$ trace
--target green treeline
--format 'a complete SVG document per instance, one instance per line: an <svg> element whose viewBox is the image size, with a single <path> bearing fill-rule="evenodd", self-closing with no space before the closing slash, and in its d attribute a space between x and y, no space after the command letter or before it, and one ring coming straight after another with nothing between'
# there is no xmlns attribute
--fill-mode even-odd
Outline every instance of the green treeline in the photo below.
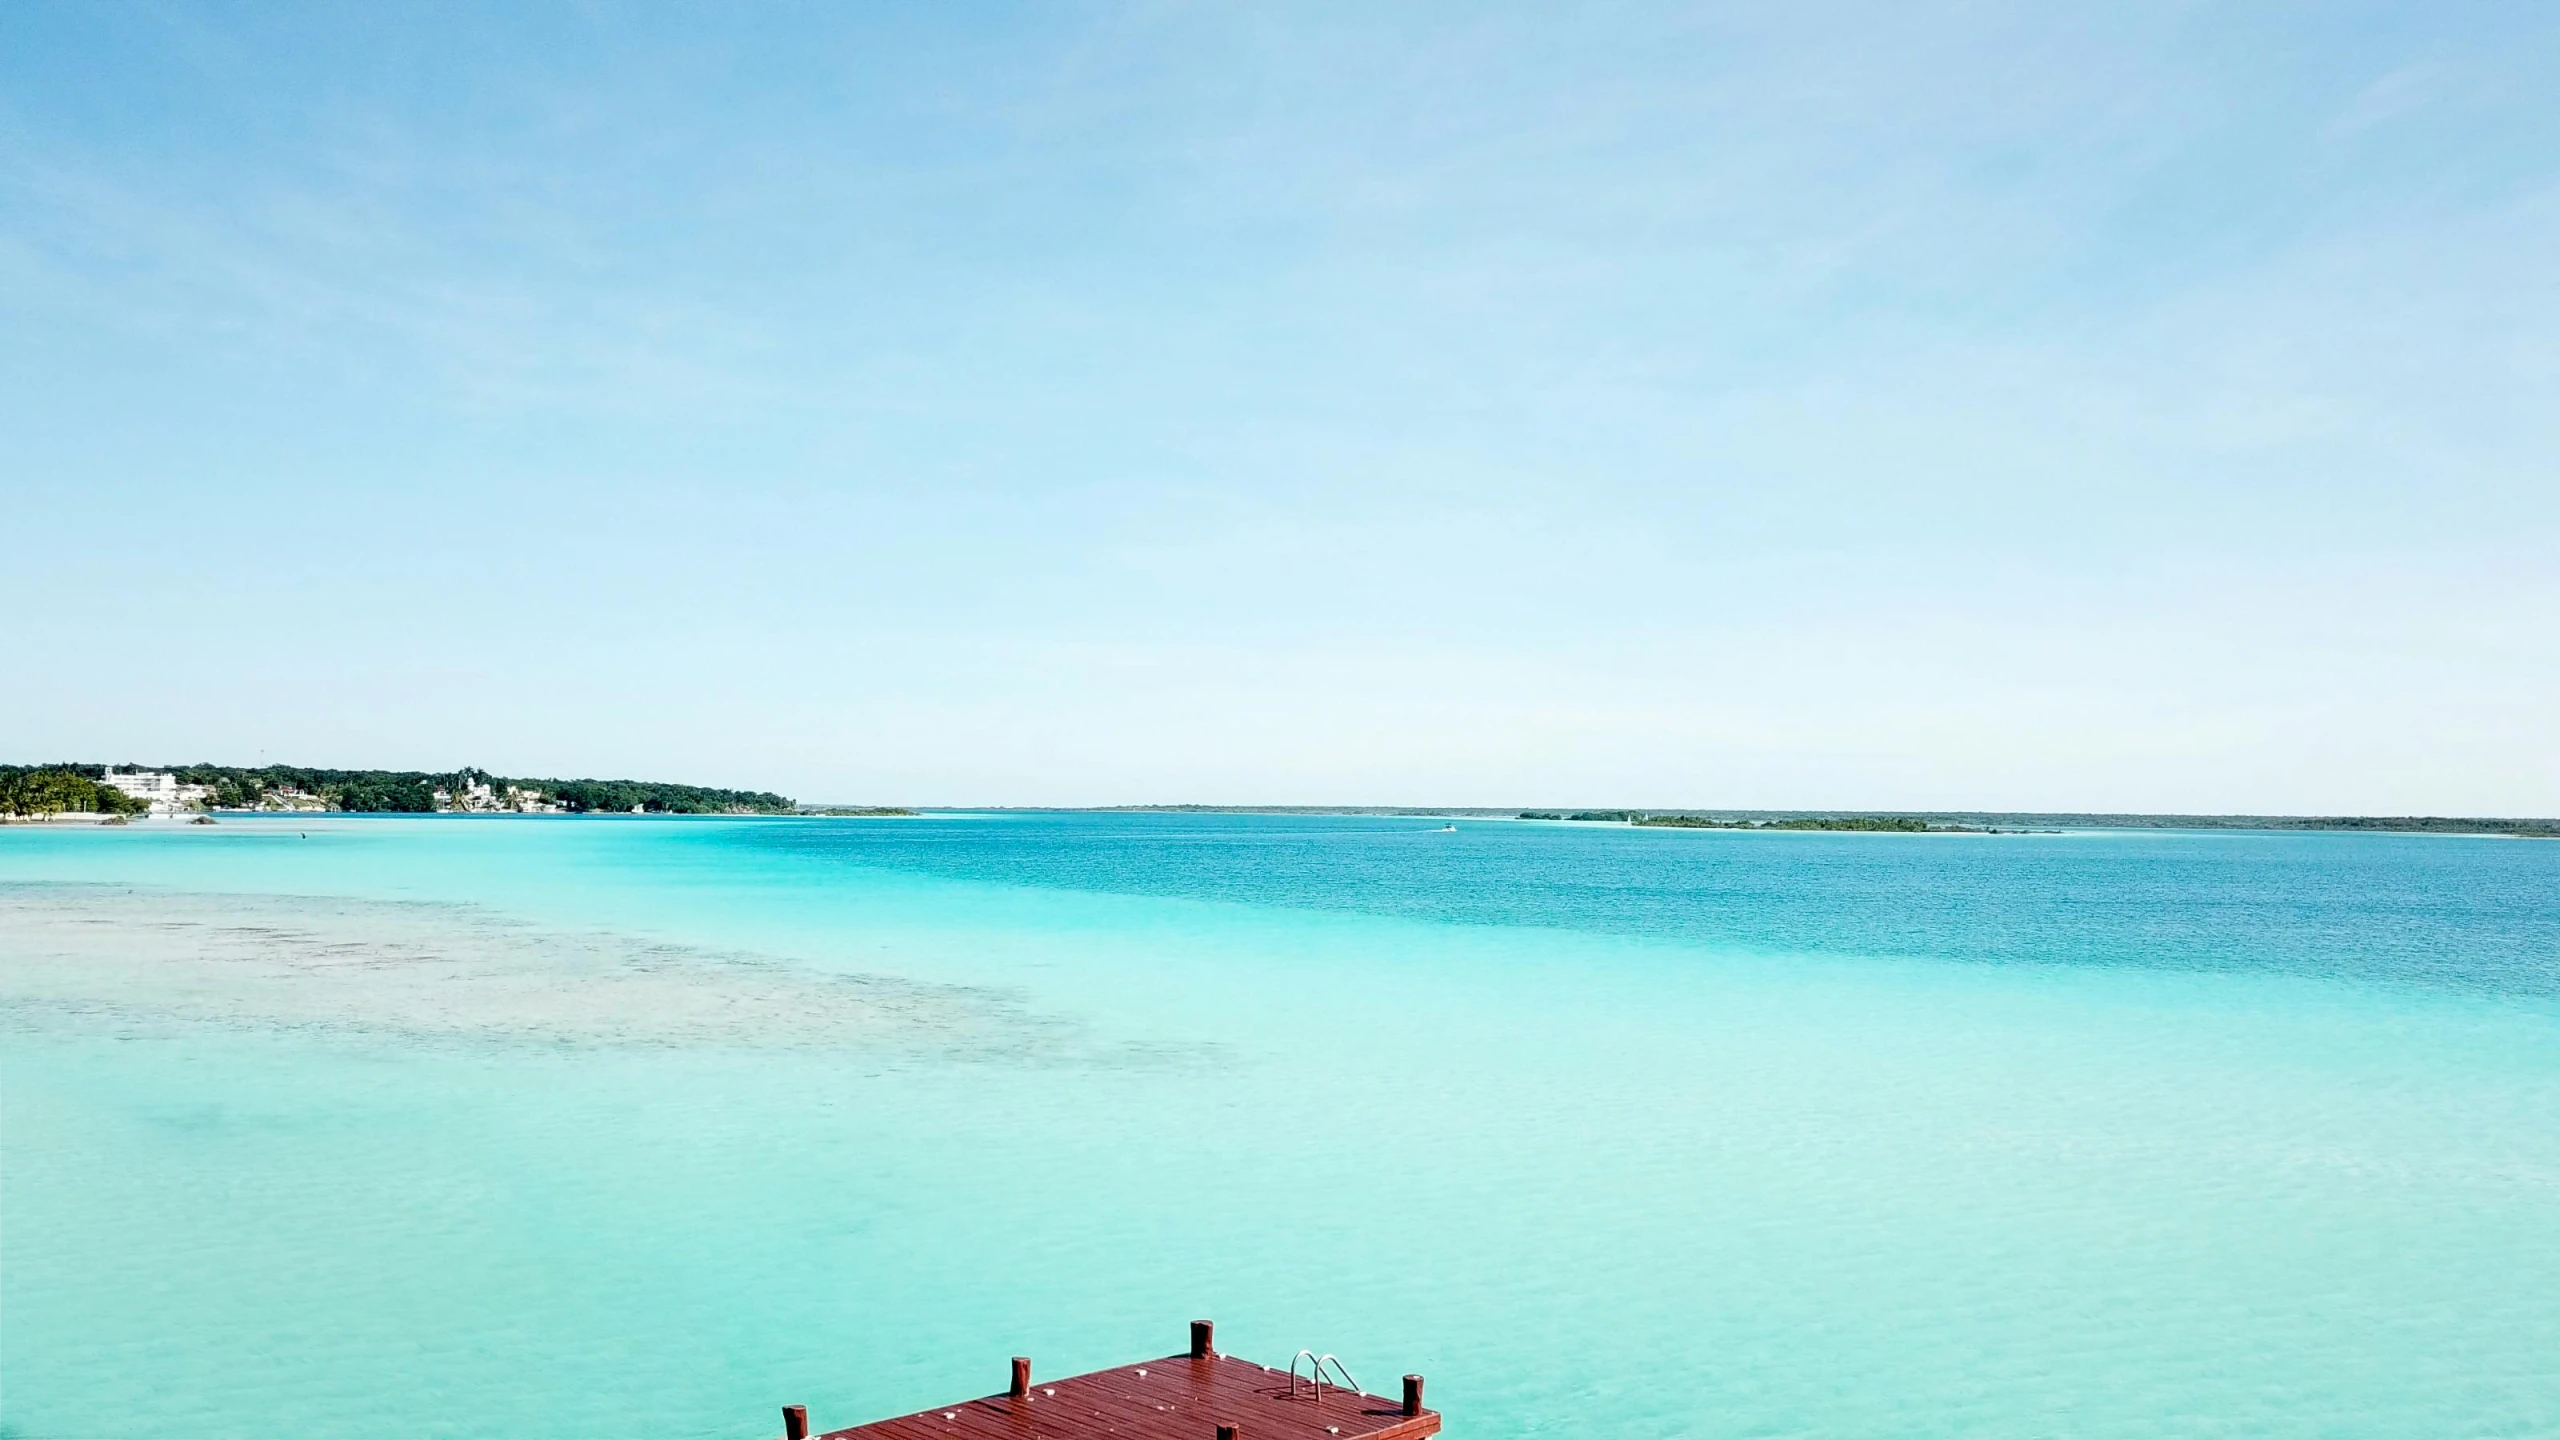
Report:
<svg viewBox="0 0 2560 1440"><path fill-rule="evenodd" d="M628 780L517 780L496 782L535 788L574 811L629 811L637 806L648 812L680 814L767 813L793 813L797 808L791 799L771 792L751 792Z"/></svg>
<svg viewBox="0 0 2560 1440"><path fill-rule="evenodd" d="M197 763L164 767L183 784L209 787L208 805L218 809L255 808L270 797L307 796L336 811L377 813L425 813L435 810L437 789L458 799L471 783L489 785L502 796L510 785L532 791L572 812L643 812L666 814L793 814L795 802L779 794L642 781L500 777L472 768L450 773L334 769L280 765L241 768ZM99 782L106 766L66 764L35 767L0 767L0 814L25 815L94 808L104 813L140 813L148 807Z"/></svg>
<svg viewBox="0 0 2560 1440"><path fill-rule="evenodd" d="M58 764L38 766L0 766L0 814L17 817L46 816L71 812L91 812L112 816L147 813L148 803L100 782L106 767L93 765Z"/></svg>
<svg viewBox="0 0 2560 1440"><path fill-rule="evenodd" d="M470 768L448 773L324 769L288 766L250 768L194 765L172 767L182 782L211 786L216 808L256 807L270 792L289 790L320 798L332 808L352 812L428 812L435 809L434 792L440 789L458 799L470 784L489 785L502 795L510 785L534 792L572 812L630 812L635 806L648 813L685 814L792 813L795 803L782 795L647 781L505 777Z"/></svg>
<svg viewBox="0 0 2560 1440"><path fill-rule="evenodd" d="M1637 825L1713 829L1922 833L1937 829L1957 829L1965 827L1938 827L1916 817L1902 816L1880 817L1802 817L1761 821L1726 820L1684 815L1639 815L1630 822Z"/></svg>
<svg viewBox="0 0 2560 1440"><path fill-rule="evenodd" d="M2401 832L2465 834L2496 834L2535 838L2560 838L2560 826L2549 820L2498 818L2416 817L2314 817L2287 821L2274 828L2329 830L2367 830Z"/></svg>

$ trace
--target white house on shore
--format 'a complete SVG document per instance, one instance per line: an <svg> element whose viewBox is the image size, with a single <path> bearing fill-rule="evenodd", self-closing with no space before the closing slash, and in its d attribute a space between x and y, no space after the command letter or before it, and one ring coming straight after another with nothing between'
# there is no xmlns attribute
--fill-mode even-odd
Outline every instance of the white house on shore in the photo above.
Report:
<svg viewBox="0 0 2560 1440"><path fill-rule="evenodd" d="M459 811L477 813L519 813L538 814L561 813L567 808L556 801L546 800L539 789L508 784L501 795L486 779L475 779L466 774L459 794L440 788L433 790L433 803L438 812Z"/></svg>
<svg viewBox="0 0 2560 1440"><path fill-rule="evenodd" d="M211 786L182 784L173 773L138 770L120 772L110 768L102 778L102 782L132 797L146 802L152 815L173 815L182 810L201 806L212 795Z"/></svg>

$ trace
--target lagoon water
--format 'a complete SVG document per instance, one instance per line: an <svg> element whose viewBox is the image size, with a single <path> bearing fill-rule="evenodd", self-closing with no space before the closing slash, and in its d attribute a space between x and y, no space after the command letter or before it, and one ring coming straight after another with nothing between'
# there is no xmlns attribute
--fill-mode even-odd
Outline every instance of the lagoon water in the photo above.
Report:
<svg viewBox="0 0 2560 1440"><path fill-rule="evenodd" d="M902 820L241 818L214 827L0 828L0 1436L767 1436L791 1401L829 1428L1000 1388L1012 1353L1052 1375L1175 1350L1198 1315L1238 1354L1337 1351L1372 1391L1420 1370L1453 1436L2515 1436L2560 1434L2560 843L2431 836L2138 832L2005 836L1750 834L1350 817L1004 813Z"/></svg>

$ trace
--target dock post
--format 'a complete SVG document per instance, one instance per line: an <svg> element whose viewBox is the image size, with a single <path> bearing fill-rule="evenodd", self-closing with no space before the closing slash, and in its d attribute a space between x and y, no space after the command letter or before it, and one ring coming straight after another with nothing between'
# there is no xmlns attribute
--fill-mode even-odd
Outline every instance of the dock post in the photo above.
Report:
<svg viewBox="0 0 2560 1440"><path fill-rule="evenodd" d="M1208 1358L1212 1355L1213 1322L1208 1320L1195 1320L1190 1323L1190 1357L1196 1359Z"/></svg>
<svg viewBox="0 0 2560 1440"><path fill-rule="evenodd" d="M1422 1412L1423 1376L1416 1374L1408 1374L1403 1377L1402 1413L1408 1417L1418 1416Z"/></svg>
<svg viewBox="0 0 2560 1440"><path fill-rule="evenodd" d="M1219 1424L1215 1430L1216 1440L1239 1440L1239 1427L1231 1424Z"/></svg>
<svg viewBox="0 0 2560 1440"><path fill-rule="evenodd" d="M1027 1398L1030 1391L1031 1362L1028 1357L1016 1356L1011 1360L1011 1378L1009 1397L1017 1399Z"/></svg>
<svg viewBox="0 0 2560 1440"><path fill-rule="evenodd" d="M802 1405L790 1405L782 1407L785 1440L807 1440L809 1433L806 1407Z"/></svg>

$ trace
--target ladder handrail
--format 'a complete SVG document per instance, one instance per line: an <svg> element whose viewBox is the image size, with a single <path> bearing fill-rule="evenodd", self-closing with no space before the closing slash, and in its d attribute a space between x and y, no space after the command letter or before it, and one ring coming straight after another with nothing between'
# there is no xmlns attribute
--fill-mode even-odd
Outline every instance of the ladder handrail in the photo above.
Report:
<svg viewBox="0 0 2560 1440"><path fill-rule="evenodd" d="M1317 1394L1319 1403L1321 1396L1321 1361L1312 1350L1300 1349L1291 1359L1289 1369L1289 1395L1293 1398L1297 1391L1298 1385L1297 1367L1300 1360L1316 1361L1316 1381L1318 1388Z"/></svg>
<svg viewBox="0 0 2560 1440"><path fill-rule="evenodd" d="M1300 1360L1311 1361L1310 1378L1313 1385L1316 1403L1320 1406L1325 1380L1325 1366L1330 1365L1338 1379L1335 1389L1347 1389L1356 1394L1365 1394L1339 1357L1329 1352L1319 1356L1311 1350L1301 1349L1291 1359L1289 1370L1289 1395L1293 1397L1297 1393L1298 1379L1297 1367Z"/></svg>

